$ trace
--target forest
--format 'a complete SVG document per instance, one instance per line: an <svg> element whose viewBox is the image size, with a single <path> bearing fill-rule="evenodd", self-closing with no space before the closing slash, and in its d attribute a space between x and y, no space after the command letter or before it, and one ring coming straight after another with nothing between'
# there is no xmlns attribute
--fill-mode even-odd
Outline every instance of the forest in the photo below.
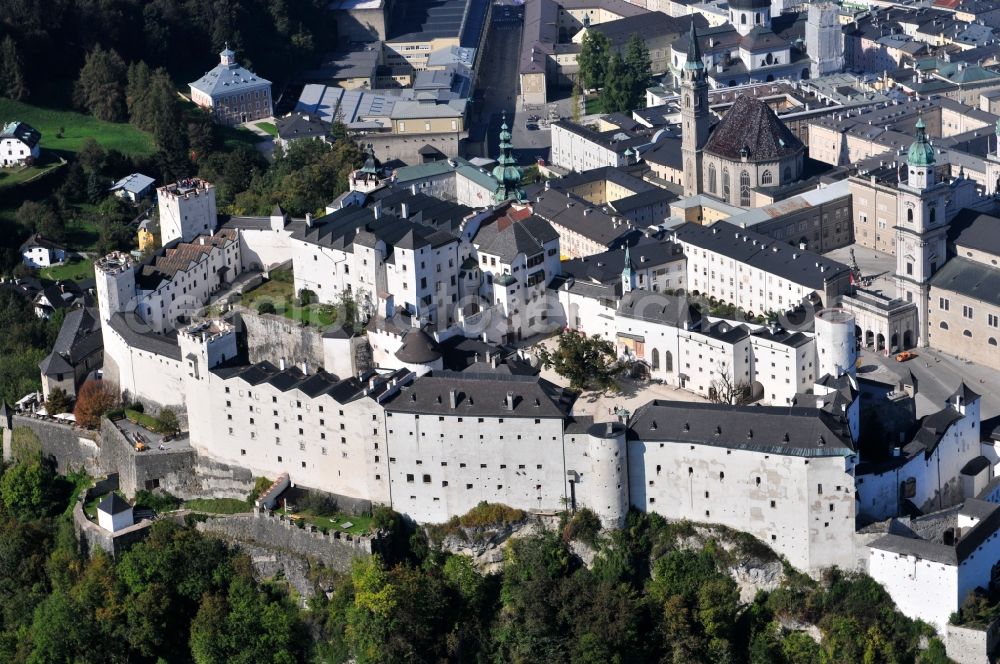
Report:
<svg viewBox="0 0 1000 664"><path fill-rule="evenodd" d="M348 574L311 566L315 595L305 601L279 579L261 580L247 555L193 529L193 518L182 524L164 518L155 523L148 538L113 561L102 553L90 558L80 555L69 518L73 502L90 480L84 476L58 477L36 446L15 444L15 461L0 475L0 661L25 663L224 662L355 662L362 664L405 662L621 662L771 664L946 663L937 638L922 653L917 646L930 629L899 614L882 588L866 576L831 570L817 582L786 567L781 586L744 603L729 570L737 560L775 561L774 553L751 537L730 532L728 548L710 537L699 539L696 527L633 511L624 530L602 534L595 516L584 510L562 518L561 527L537 530L504 546L502 571L482 574L467 556L449 554L441 544L448 536L469 537L526 517L520 511L483 504L467 517L424 531L386 508L375 509L373 525L385 534L381 555L357 560ZM573 552L582 546L594 555L589 565ZM458 523L474 523L478 530L459 529Z"/></svg>

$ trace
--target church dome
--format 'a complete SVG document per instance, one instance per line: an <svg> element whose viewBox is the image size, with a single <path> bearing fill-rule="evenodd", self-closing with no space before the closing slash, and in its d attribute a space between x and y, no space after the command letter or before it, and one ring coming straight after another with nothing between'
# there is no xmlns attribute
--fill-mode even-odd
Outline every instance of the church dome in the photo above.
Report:
<svg viewBox="0 0 1000 664"><path fill-rule="evenodd" d="M395 357L402 362L408 364L430 364L442 358L438 345L423 329L414 329L407 332L403 339L403 345L395 352Z"/></svg>
<svg viewBox="0 0 1000 664"><path fill-rule="evenodd" d="M928 143L926 132L926 127L921 116L916 124L917 134L916 140L912 143L909 149L907 163L912 166L929 166L935 164L935 159L933 147Z"/></svg>

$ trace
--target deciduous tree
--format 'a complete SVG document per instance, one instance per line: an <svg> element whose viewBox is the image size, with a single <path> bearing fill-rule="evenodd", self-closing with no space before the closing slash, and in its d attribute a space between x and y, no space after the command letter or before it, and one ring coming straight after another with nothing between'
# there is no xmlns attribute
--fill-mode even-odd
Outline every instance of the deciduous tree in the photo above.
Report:
<svg viewBox="0 0 1000 664"><path fill-rule="evenodd" d="M559 335L556 350L550 351L544 347L540 353L540 358L544 367L554 369L558 374L570 380L571 387L578 389L594 388L604 390L614 387L618 376L622 370L622 364L618 361L613 343L595 335L591 337L573 330L567 330Z"/></svg>
<svg viewBox="0 0 1000 664"><path fill-rule="evenodd" d="M98 428L102 417L117 406L119 402L119 397L117 387L108 381L91 379L84 383L79 392L74 412L76 423L80 426L88 428Z"/></svg>

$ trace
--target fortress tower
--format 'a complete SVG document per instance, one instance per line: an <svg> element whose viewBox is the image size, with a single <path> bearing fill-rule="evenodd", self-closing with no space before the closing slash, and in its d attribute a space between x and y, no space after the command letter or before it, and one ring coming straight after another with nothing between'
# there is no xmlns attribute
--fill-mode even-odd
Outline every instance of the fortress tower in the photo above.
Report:
<svg viewBox="0 0 1000 664"><path fill-rule="evenodd" d="M161 247L175 240L189 242L200 235L213 233L217 222L217 211L214 185L199 178L187 178L157 189L158 205L161 233Z"/></svg>
<svg viewBox="0 0 1000 664"><path fill-rule="evenodd" d="M808 17L806 27L806 44L811 63L810 76L815 78L843 71L844 64L842 28L838 18L838 7L832 3L816 2L808 4Z"/></svg>
<svg viewBox="0 0 1000 664"><path fill-rule="evenodd" d="M181 351L181 358L187 364L187 376L199 381L206 379L208 371L222 363L235 357L237 353L236 332L233 326L221 320L199 321L178 331L178 341Z"/></svg>
<svg viewBox="0 0 1000 664"><path fill-rule="evenodd" d="M107 323L113 314L127 312L135 309L136 283L132 256L122 252L114 252L95 262L95 274L100 316L103 324Z"/></svg>
<svg viewBox="0 0 1000 664"><path fill-rule="evenodd" d="M616 422L595 423L588 431L587 440L587 455L590 462L589 475L584 477L585 496L582 502L599 516L604 527L623 528L629 508L626 429L624 424Z"/></svg>
<svg viewBox="0 0 1000 664"><path fill-rule="evenodd" d="M817 311L815 321L816 345L818 358L817 377L821 378L828 375L836 379L845 374L856 375L857 347L854 315L841 308L829 308Z"/></svg>

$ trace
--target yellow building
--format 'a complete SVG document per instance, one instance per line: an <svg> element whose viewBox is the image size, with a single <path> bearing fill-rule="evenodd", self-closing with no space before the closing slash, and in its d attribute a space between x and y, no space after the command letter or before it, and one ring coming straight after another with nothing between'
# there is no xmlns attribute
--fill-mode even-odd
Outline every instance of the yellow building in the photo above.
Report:
<svg viewBox="0 0 1000 664"><path fill-rule="evenodd" d="M138 250L144 253L158 247L157 230L156 226L152 220L145 220L140 223L137 235Z"/></svg>

